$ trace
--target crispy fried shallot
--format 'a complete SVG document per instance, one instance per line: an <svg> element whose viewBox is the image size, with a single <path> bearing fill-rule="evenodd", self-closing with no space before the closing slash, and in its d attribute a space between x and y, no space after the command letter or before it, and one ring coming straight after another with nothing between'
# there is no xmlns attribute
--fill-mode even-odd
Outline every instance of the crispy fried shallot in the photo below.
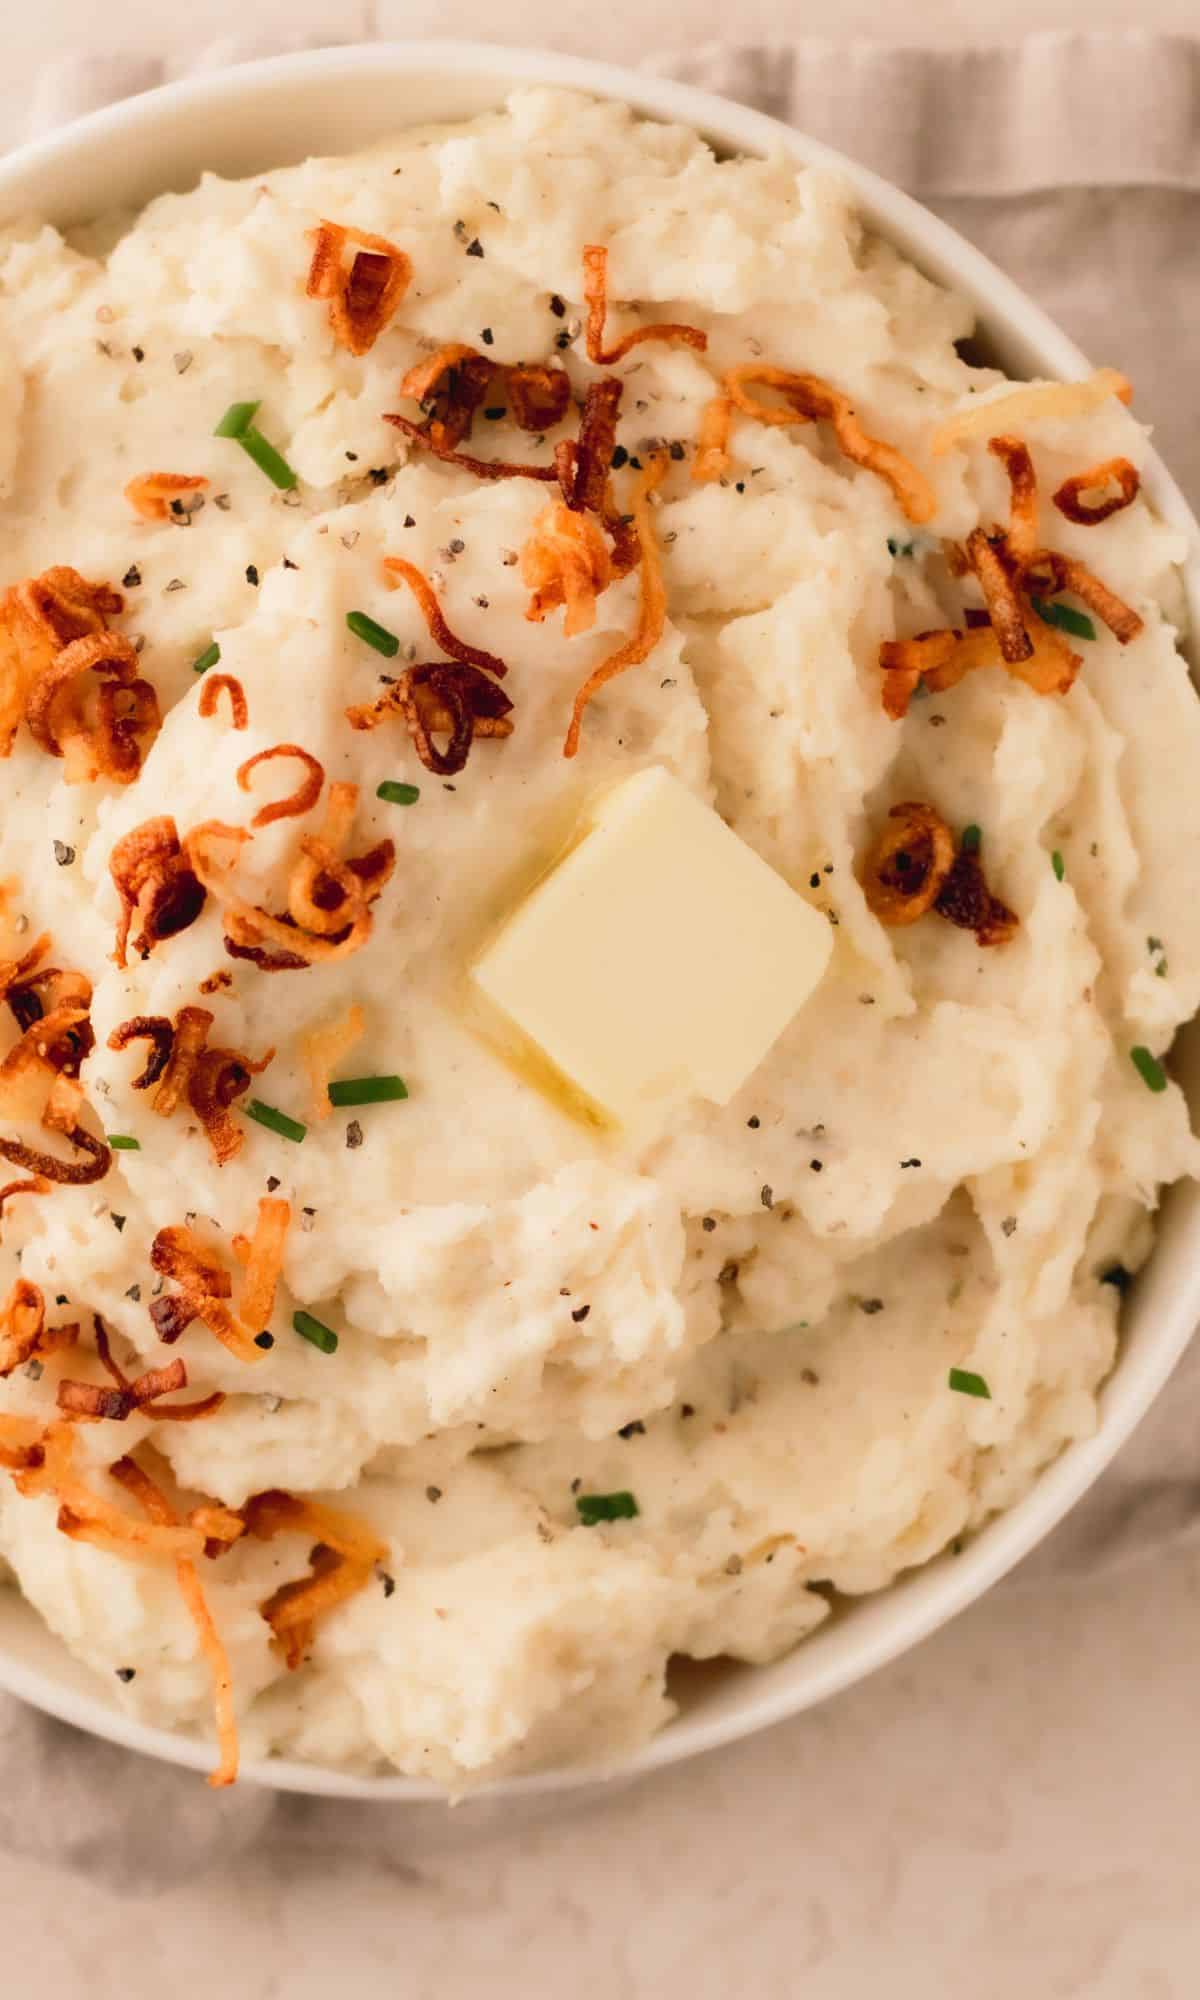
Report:
<svg viewBox="0 0 1200 2000"><path fill-rule="evenodd" d="M471 665L502 679L507 673L507 665L496 656L459 639L446 623L431 583L416 566L399 557L384 557L382 564L385 579L391 588L396 588L400 582L406 583L416 599L426 623L431 639L454 660Z"/></svg>
<svg viewBox="0 0 1200 2000"><path fill-rule="evenodd" d="M308 1576L280 1586L259 1609L291 1671L302 1665L312 1646L316 1620L361 1591L368 1584L375 1566L389 1558L389 1549L367 1522L354 1515L274 1489L253 1497L241 1512L249 1534L267 1542L284 1533L298 1534L313 1545Z"/></svg>
<svg viewBox="0 0 1200 2000"><path fill-rule="evenodd" d="M210 674L205 677L198 704L198 712L201 718L210 718L216 714L220 695L227 694L230 703L232 726L235 731L244 731L248 725L248 706L242 682L235 676L228 674Z"/></svg>
<svg viewBox="0 0 1200 2000"><path fill-rule="evenodd" d="M11 1181L0 1187L0 1219L4 1215L8 1202L21 1194L45 1195L52 1192L51 1184L39 1175L29 1179Z"/></svg>
<svg viewBox="0 0 1200 2000"><path fill-rule="evenodd" d="M142 519L153 522L159 522L170 519L173 513L179 516L181 510L173 505L182 495L199 491L210 483L206 477L153 471L129 481L124 490L125 496Z"/></svg>
<svg viewBox="0 0 1200 2000"><path fill-rule="evenodd" d="M1004 432L1014 432L1039 423L1052 423L1085 416L1113 396L1127 404L1132 400L1132 386L1124 376L1110 368L1103 368L1081 381L1069 383L1047 382L1023 386L987 400L970 398L935 428L929 444L933 457L941 457L956 446Z"/></svg>
<svg viewBox="0 0 1200 2000"><path fill-rule="evenodd" d="M250 1329L261 1332L268 1328L274 1309L276 1293L282 1270L284 1248L291 1219L291 1209L287 1201L264 1196L259 1201L255 1233L249 1244L245 1273L238 1306L239 1317Z"/></svg>
<svg viewBox="0 0 1200 2000"><path fill-rule="evenodd" d="M278 820L302 816L318 802L324 782L324 768L318 760L299 746L292 744L278 744L255 755L241 765L236 774L239 788L247 792L251 791L250 779L254 770L263 763L280 758L289 758L300 762L305 766L306 777L291 795L260 808L250 822L251 829L256 829Z"/></svg>
<svg viewBox="0 0 1200 2000"><path fill-rule="evenodd" d="M412 441L430 450L441 460L484 480L501 480L511 478L526 478L547 483L555 483L559 476L554 466L539 466L495 460L483 460L437 444L428 430L401 414L384 412L384 420L401 431Z"/></svg>
<svg viewBox="0 0 1200 2000"><path fill-rule="evenodd" d="M707 336L697 327L676 323L655 323L633 330L609 346L605 347L605 330L607 314L607 247L599 245L588 245L583 248L584 298L587 307L586 348L589 361L598 366L612 366L639 344L649 340L660 340L675 344L685 344L700 352L707 349Z"/></svg>
<svg viewBox="0 0 1200 2000"><path fill-rule="evenodd" d="M563 369L543 364L523 364L507 370L508 405L519 428L530 433L542 433L555 427L565 418L571 399L570 379Z"/></svg>
<svg viewBox="0 0 1200 2000"><path fill-rule="evenodd" d="M937 495L927 478L894 447L863 432L850 398L819 377L752 362L729 370L723 378L727 394L740 411L771 426L827 421L833 428L840 450L846 458L876 474L889 486L906 517L917 526L928 522L937 511ZM768 405L747 393L750 383L776 388L786 398L784 405Z"/></svg>
<svg viewBox="0 0 1200 2000"><path fill-rule="evenodd" d="M1039 545L1038 489L1030 451L1022 440L1014 436L999 435L989 438L987 450L1004 465L1010 484L1010 518L1005 540L1008 555L1018 564L1026 563Z"/></svg>
<svg viewBox="0 0 1200 2000"><path fill-rule="evenodd" d="M394 713L402 717L423 766L443 778L463 770L474 740L484 737L499 738L511 736L513 725L509 717L513 704L496 682L474 667L455 662L433 662L410 667L372 703L347 708L346 715L351 727L362 732L374 729ZM432 738L440 732L451 738L445 750L439 750Z"/></svg>
<svg viewBox="0 0 1200 2000"><path fill-rule="evenodd" d="M1063 481L1052 496L1054 505L1067 519L1082 525L1097 525L1131 505L1140 491L1140 472L1127 458L1115 456ZM1090 501L1083 497L1088 494L1102 496L1114 485L1118 490Z"/></svg>
<svg viewBox="0 0 1200 2000"><path fill-rule="evenodd" d="M865 862L862 880L868 908L886 927L907 927L932 909L958 927L973 930L981 947L1005 942L1017 928L1018 919L987 887L977 848L957 847L949 826L934 807L924 802L907 801L892 807Z"/></svg>
<svg viewBox="0 0 1200 2000"><path fill-rule="evenodd" d="M595 624L597 598L613 579L613 565L609 547L598 521L590 513L574 512L561 502L553 504L539 515L521 552L521 575L532 594L525 614L528 620L540 623L550 610L564 605L563 635L570 638L590 629Z"/></svg>
<svg viewBox="0 0 1200 2000"><path fill-rule="evenodd" d="M1004 662L1012 664L1031 658L1033 651L1033 643L1026 628L1022 602L1013 567L1005 559L1001 547L994 546L982 528L976 528L969 535L966 546L968 560L983 592L990 623Z"/></svg>
<svg viewBox="0 0 1200 2000"><path fill-rule="evenodd" d="M1038 694L1066 694L1083 664L1082 657L1067 646L1061 634L1031 614L1026 625L1034 649L1027 661L1005 663L996 635L989 626L966 630L950 628L920 633L909 639L884 643L880 650L880 664L884 674L883 707L894 720L903 718L919 685L931 692L942 692L958 684L971 671L984 666L1002 666Z"/></svg>
<svg viewBox="0 0 1200 2000"><path fill-rule="evenodd" d="M458 342L447 344L409 370L400 383L400 394L420 402L425 415L425 430L435 451L453 450L471 435L475 412L484 401L498 365L471 347Z"/></svg>
<svg viewBox="0 0 1200 2000"><path fill-rule="evenodd" d="M150 1305L150 1316L162 1342L173 1345L197 1318L238 1359L250 1365L261 1361L265 1350L256 1347L252 1331L242 1324L228 1303L232 1296L232 1282L228 1273L205 1252L189 1228L174 1226L159 1231L151 1246L150 1261L155 1270L178 1286L177 1293L160 1295Z"/></svg>
<svg viewBox="0 0 1200 2000"><path fill-rule="evenodd" d="M151 1107L160 1116L169 1117L185 1099L201 1122L217 1162L222 1166L238 1155L244 1144L244 1131L231 1116L231 1105L248 1089L253 1076L263 1073L275 1056L272 1048L258 1062L231 1048L208 1048L208 1036L215 1017L209 1009L184 1005L172 1020L161 1016L136 1016L118 1025L109 1036L109 1048L119 1052L136 1040L150 1043L150 1054L140 1075L133 1080L132 1087L140 1091L157 1086Z"/></svg>
<svg viewBox="0 0 1200 2000"><path fill-rule="evenodd" d="M729 440L734 406L731 396L717 395L706 404L701 416L697 439L696 451L691 468L691 479L698 483L708 482L723 476L730 468Z"/></svg>
<svg viewBox="0 0 1200 2000"><path fill-rule="evenodd" d="M95 1183L106 1176L112 1166L112 1155L108 1146L78 1125L74 1125L65 1134L74 1149L86 1156L83 1160L67 1161L34 1148L20 1141L0 1135L0 1156L24 1173L45 1181L61 1185L83 1185Z"/></svg>
<svg viewBox="0 0 1200 2000"><path fill-rule="evenodd" d="M32 735L42 749L66 762L66 783L86 783L102 775L124 785L132 782L140 772L144 756L162 723L155 689L137 674L137 653L130 641L119 635L103 632L76 639L59 651L34 682L26 701L25 718Z"/></svg>
<svg viewBox="0 0 1200 2000"><path fill-rule="evenodd" d="M27 704L40 677L52 667L58 654L74 640L103 633L108 617L123 610L123 597L104 583L90 583L70 566L57 566L8 588L0 598L0 757L8 757Z"/></svg>
<svg viewBox="0 0 1200 2000"><path fill-rule="evenodd" d="M40 1441L41 1461L14 1475L14 1483L23 1497L53 1496L59 1501L58 1529L71 1539L86 1542L127 1558L196 1558L204 1553L204 1538L198 1528L181 1524L148 1524L130 1516L112 1502L93 1492L77 1471L74 1460L80 1431L78 1425L59 1420L44 1427Z"/></svg>
<svg viewBox="0 0 1200 2000"><path fill-rule="evenodd" d="M207 895L182 849L174 819L166 814L142 822L113 845L108 868L122 905L114 956L117 966L125 968L131 929L137 924L132 946L142 960L148 958L157 944L186 930L200 915Z"/></svg>
<svg viewBox="0 0 1200 2000"><path fill-rule="evenodd" d="M1105 585L1081 561L1052 550L1041 550L1034 553L1024 567L1023 578L1030 591L1047 597L1069 591L1081 599L1112 632L1121 645L1127 645L1144 630L1144 621L1136 612Z"/></svg>
<svg viewBox="0 0 1200 2000"><path fill-rule="evenodd" d="M955 845L950 829L934 808L924 803L907 801L893 806L866 860L862 880L866 902L874 915L889 928L913 924L933 906L954 863Z"/></svg>
<svg viewBox="0 0 1200 2000"><path fill-rule="evenodd" d="M191 1403L167 1405L157 1400L167 1389L167 1377L171 1376L172 1386L183 1387L187 1385L187 1373L182 1359L172 1363L170 1370L150 1370L132 1382L113 1357L105 1323L98 1314L93 1314L93 1324L97 1356L119 1390L130 1392L138 1406L154 1403L152 1414L155 1422L163 1420L189 1422L215 1415L225 1402L225 1395L219 1391Z"/></svg>
<svg viewBox="0 0 1200 2000"><path fill-rule="evenodd" d="M572 511L600 512L603 507L614 455L617 421L623 390L623 383L617 377L606 377L590 385L585 396L577 440L563 440L556 449L555 460L564 501Z"/></svg>
<svg viewBox="0 0 1200 2000"><path fill-rule="evenodd" d="M612 679L645 660L664 634L666 611L666 592L662 577L660 557L653 525L650 495L659 487L667 469L666 456L657 452L647 459L635 486L632 505L633 524L641 550L639 610L637 624L631 638L593 669L577 694L562 754L571 759L578 753L584 712L596 693Z"/></svg>
<svg viewBox="0 0 1200 2000"><path fill-rule="evenodd" d="M40 1288L24 1278L18 1278L0 1309L0 1379L4 1379L31 1360L69 1349L77 1343L80 1329L77 1322L50 1329L45 1325L45 1301Z"/></svg>
<svg viewBox="0 0 1200 2000"><path fill-rule="evenodd" d="M370 934L372 922L369 906L385 885L394 864L394 844L385 842L369 856L343 861L341 857L357 798L356 786L336 782L328 788L325 822L319 833L303 835L289 890L289 910L277 917L238 894L235 884L239 855L252 836L247 829L213 821L203 823L188 834L185 846L197 876L221 903L227 948L233 956L249 957L266 970L288 970L343 959L361 948ZM317 921L305 928L303 916L316 916Z"/></svg>
<svg viewBox="0 0 1200 2000"><path fill-rule="evenodd" d="M409 285L412 272L411 260L396 245L381 237L324 220L310 233L314 246L306 286L308 296L329 301L329 323L336 341L357 357L368 352L395 313ZM347 249L354 253L347 264Z"/></svg>
<svg viewBox="0 0 1200 2000"><path fill-rule="evenodd" d="M353 1003L343 1015L301 1036L301 1052L309 1086L309 1120L316 1124L331 1117L333 1108L329 1099L329 1085L336 1067L361 1039L365 1029L365 1019L361 1005Z"/></svg>
<svg viewBox="0 0 1200 2000"><path fill-rule="evenodd" d="M219 1762L207 1781L212 1788L225 1788L236 1782L239 1762L239 1744L231 1672L228 1657L203 1591L194 1561L183 1556L176 1562L176 1577L181 1596L193 1622L212 1679ZM125 1456L109 1468L110 1476L135 1500L150 1521L167 1530L176 1524L178 1517L162 1490L133 1459ZM203 1510L195 1509L192 1517L194 1525Z"/></svg>

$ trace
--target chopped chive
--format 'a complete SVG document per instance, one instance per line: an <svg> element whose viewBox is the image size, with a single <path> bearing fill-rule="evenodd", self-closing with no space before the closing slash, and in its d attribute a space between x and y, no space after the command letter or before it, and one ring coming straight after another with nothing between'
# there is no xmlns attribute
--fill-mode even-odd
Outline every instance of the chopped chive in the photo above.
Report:
<svg viewBox="0 0 1200 2000"><path fill-rule="evenodd" d="M261 405L259 401L231 404L215 428L214 435L238 442L274 485L281 490L294 490L298 483L297 475L278 451L267 441L253 424L253 419Z"/></svg>
<svg viewBox="0 0 1200 2000"><path fill-rule="evenodd" d="M637 1518L640 1511L634 1495L626 1490L603 1495L578 1495L575 1501L582 1525L593 1526L606 1521Z"/></svg>
<svg viewBox="0 0 1200 2000"><path fill-rule="evenodd" d="M236 402L230 405L215 428L214 436L241 440L252 423L253 419L261 405L261 400L246 402Z"/></svg>
<svg viewBox="0 0 1200 2000"><path fill-rule="evenodd" d="M1148 1089L1155 1093L1161 1093L1167 1089L1168 1081L1166 1073L1162 1065L1146 1047L1139 1045L1130 1049L1130 1058Z"/></svg>
<svg viewBox="0 0 1200 2000"><path fill-rule="evenodd" d="M982 841L982 831L979 825L974 822L964 828L960 842L961 851L965 853L975 853L979 851Z"/></svg>
<svg viewBox="0 0 1200 2000"><path fill-rule="evenodd" d="M397 805L411 805L419 799L420 794L419 787L410 783L389 780L380 784L376 793L377 799Z"/></svg>
<svg viewBox="0 0 1200 2000"><path fill-rule="evenodd" d="M1054 874L1057 880L1061 883L1065 878L1065 864L1062 852L1054 850L1051 856L1051 862Z"/></svg>
<svg viewBox="0 0 1200 2000"><path fill-rule="evenodd" d="M294 1313L292 1322L294 1331L311 1344L325 1354L331 1354L337 1351L339 1343L338 1334L316 1318L304 1311L299 1310Z"/></svg>
<svg viewBox="0 0 1200 2000"><path fill-rule="evenodd" d="M1041 620L1048 625L1056 627L1078 638L1094 641L1097 637L1095 625L1087 615L1059 602L1045 600L1035 595L1031 600L1035 611Z"/></svg>
<svg viewBox="0 0 1200 2000"><path fill-rule="evenodd" d="M991 1400L991 1391L984 1377L974 1372L953 1367L949 1369L948 1383L951 1390L978 1398Z"/></svg>
<svg viewBox="0 0 1200 2000"><path fill-rule="evenodd" d="M299 485L297 475L280 453L252 426L244 432L237 440L250 458L269 479L278 490L291 491Z"/></svg>
<svg viewBox="0 0 1200 2000"><path fill-rule="evenodd" d="M218 642L214 641L193 661L193 673L202 674L218 663L221 657L221 650Z"/></svg>
<svg viewBox="0 0 1200 2000"><path fill-rule="evenodd" d="M245 1108L246 1114L260 1124L280 1136L296 1143L302 1142L306 1135L307 1126L292 1119L285 1114L254 1098Z"/></svg>
<svg viewBox="0 0 1200 2000"><path fill-rule="evenodd" d="M392 658L399 652L400 639L394 634L361 611L351 611L346 618L346 625L352 633L386 657Z"/></svg>
<svg viewBox="0 0 1200 2000"><path fill-rule="evenodd" d="M328 1090L329 1100L336 1107L356 1107L381 1102L398 1101L408 1098L408 1087L398 1075L352 1079L331 1083Z"/></svg>
<svg viewBox="0 0 1200 2000"><path fill-rule="evenodd" d="M127 1135L107 1135L107 1144L113 1150L140 1150L140 1141L135 1137Z"/></svg>

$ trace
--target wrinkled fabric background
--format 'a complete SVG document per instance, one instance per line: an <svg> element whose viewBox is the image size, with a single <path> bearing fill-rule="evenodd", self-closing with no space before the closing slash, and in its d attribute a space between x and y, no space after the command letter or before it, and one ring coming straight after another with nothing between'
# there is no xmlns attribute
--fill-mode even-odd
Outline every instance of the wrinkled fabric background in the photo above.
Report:
<svg viewBox="0 0 1200 2000"><path fill-rule="evenodd" d="M1031 293L1095 361L1118 365L1135 380L1138 413L1158 426L1158 441L1194 506L1200 507L1200 376L1195 348L1200 299L1200 40L1133 31L1099 35L1047 34L1006 49L915 49L821 41L748 47L717 45L649 58L644 66L753 104L858 158L933 207ZM293 1870L327 1853L407 1852L414 1822L408 1808L364 1808L246 1789L215 1795L196 1778L93 1740L0 1694L0 1844L143 1896L253 1851ZM1001 1589L1020 1598L1020 1616L1036 1618L1037 1600L1086 1568L1141 1560L1166 1546L1200 1542L1200 1354L1198 1345L1181 1365L1168 1392L1085 1502ZM12 145L93 108L164 81L165 65L150 59L103 57L56 64L36 81L22 129L0 129L0 145ZM276 50L250 40L213 46L196 65L211 68Z"/></svg>

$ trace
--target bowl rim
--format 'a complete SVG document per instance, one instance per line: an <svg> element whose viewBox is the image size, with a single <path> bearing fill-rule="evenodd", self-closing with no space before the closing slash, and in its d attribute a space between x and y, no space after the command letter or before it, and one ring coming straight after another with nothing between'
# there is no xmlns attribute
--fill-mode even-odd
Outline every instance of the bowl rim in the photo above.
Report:
<svg viewBox="0 0 1200 2000"><path fill-rule="evenodd" d="M926 270L968 297L985 327L1009 353L1021 350L1024 371L1071 380L1089 371L1085 355L1011 279L946 223L876 173L765 113L668 78L549 51L486 43L420 39L359 43L269 57L181 79L103 108L17 149L0 162L0 211L14 217L39 177L83 172L89 156L115 137L160 130L167 154L173 125L194 124L218 106L225 116L319 79L332 88L383 72L401 84L431 70L452 84L464 78L494 84L495 105L520 86L564 88L628 104L641 116L696 128L726 153L786 153L800 165L831 166L851 185L866 221ZM793 1682L755 1691L755 1679L771 1669L743 1668L744 1692L725 1712L679 1717L631 1755L606 1768L556 1769L493 1781L481 1795L485 1800L583 1792L599 1783L637 1777L729 1743L790 1717L861 1680L914 1646L979 1597L1045 1537L1097 1478L1143 1416L1187 1346L1200 1312L1200 1216L1189 1227L1193 1253L1135 1353L1124 1349L1101 1392L1096 1433L1069 1446L1040 1473L1028 1493L976 1533L953 1564L939 1557L872 1595L853 1615L861 1635L826 1661L803 1645L787 1657L798 1666ZM96 1693L57 1684L47 1673L8 1656L0 1633L0 1687L45 1713L131 1750L199 1771L211 1765L211 1745L200 1737L139 1722ZM444 1802L445 1789L425 1780L327 1768L292 1758L247 1758L243 1782L278 1790L389 1803ZM1188 537L1190 553L1183 570L1195 627L1200 625L1200 530L1179 488L1154 452L1144 482L1157 510ZM397 101L396 131L417 124Z"/></svg>

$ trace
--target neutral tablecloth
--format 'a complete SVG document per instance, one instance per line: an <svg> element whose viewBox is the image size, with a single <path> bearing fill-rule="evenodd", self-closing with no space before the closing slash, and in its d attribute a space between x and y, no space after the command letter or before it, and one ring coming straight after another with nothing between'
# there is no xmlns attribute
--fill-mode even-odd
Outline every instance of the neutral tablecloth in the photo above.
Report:
<svg viewBox="0 0 1200 2000"><path fill-rule="evenodd" d="M1038 36L1013 49L950 51L816 41L768 47L713 46L649 59L647 67L755 104L857 157L934 207L1030 291L1096 360L1120 366L1136 381L1138 413L1159 425L1159 441L1194 504L1200 505L1200 404L1195 329L1200 310L1200 39L1129 33ZM295 1852L322 1847L406 1850L408 1830L404 1809L361 1810L245 1789L216 1796L191 1776L121 1753L0 1696L0 1843L81 1869L129 1893L146 1894L251 1844ZM1197 1343L1161 1402L1088 1499L1006 1586L1024 1593L1023 1615L1073 1567L1149 1559L1166 1541L1200 1537L1200 1350ZM25 130L0 132L6 145L163 79L162 64L115 55L56 65L36 82ZM272 51L248 41L214 46L201 61L206 68Z"/></svg>

